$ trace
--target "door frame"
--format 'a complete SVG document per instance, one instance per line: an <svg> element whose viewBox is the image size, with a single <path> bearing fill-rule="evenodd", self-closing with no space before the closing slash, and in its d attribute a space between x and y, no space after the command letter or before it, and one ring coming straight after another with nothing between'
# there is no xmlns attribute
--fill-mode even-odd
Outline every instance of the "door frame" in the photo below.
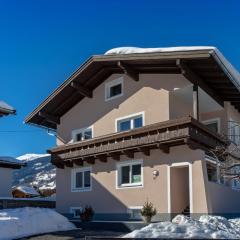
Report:
<svg viewBox="0 0 240 240"><path fill-rule="evenodd" d="M189 196L190 214L194 213L193 212L193 197L192 180L192 163L188 162L181 162L177 163L174 163L170 165L167 166L167 175L168 181L167 179L168 191L168 213L171 214L171 168L174 167L188 167L189 177Z"/></svg>

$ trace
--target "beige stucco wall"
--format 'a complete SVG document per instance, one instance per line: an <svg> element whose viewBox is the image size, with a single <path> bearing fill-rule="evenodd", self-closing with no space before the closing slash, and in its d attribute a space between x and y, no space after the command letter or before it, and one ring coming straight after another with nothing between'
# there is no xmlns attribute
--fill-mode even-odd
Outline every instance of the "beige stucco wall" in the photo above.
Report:
<svg viewBox="0 0 240 240"><path fill-rule="evenodd" d="M201 161L204 156L203 152L199 150L191 150L186 146L180 146L171 148L170 154L165 154L158 150L152 150L149 157L144 156L140 153L136 154L135 159L143 159L143 163L144 167L143 174L144 183L143 187L119 189L116 188L116 161L109 159L107 163L103 163L98 161L92 167L92 191L88 192L71 192L71 168L57 169L57 211L68 214L70 207L76 207L83 206L86 204L91 204L97 213L126 213L128 207L135 206L142 206L147 199L152 202L157 209L158 213L168 213L168 168L172 163L181 162L189 162L193 163L193 184L194 186L198 185L198 191L193 190L194 211L198 212L203 209L207 209L207 206L201 207L206 198L204 189L202 175L195 176L198 171L199 164L195 164L195 161ZM159 171L159 177L154 178L153 173L154 169ZM121 161L125 161L130 160L122 155Z"/></svg>
<svg viewBox="0 0 240 240"><path fill-rule="evenodd" d="M1 168L0 166L0 197L10 197L11 195L12 179L12 169L6 168Z"/></svg>
<svg viewBox="0 0 240 240"><path fill-rule="evenodd" d="M93 91L93 99L85 98L75 106L61 118L61 123L58 127L58 136L67 142L71 141L71 130L84 128L93 125L94 138L95 137L115 132L115 119L141 112L145 112L145 125L168 120L170 119L169 112L169 91L173 91L176 88L182 88L190 83L182 75L166 74L141 74L139 83L134 81L125 75L119 74L114 74ZM124 77L123 92L123 96L110 101L105 101L105 83L120 77ZM181 110L184 116L188 115L188 111ZM63 143L59 140L58 140L57 144L59 145Z"/></svg>

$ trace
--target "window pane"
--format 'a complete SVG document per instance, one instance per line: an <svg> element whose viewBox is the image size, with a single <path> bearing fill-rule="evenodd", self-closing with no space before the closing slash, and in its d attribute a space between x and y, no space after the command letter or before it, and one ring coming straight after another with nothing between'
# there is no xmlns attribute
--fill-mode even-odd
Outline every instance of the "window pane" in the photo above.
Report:
<svg viewBox="0 0 240 240"><path fill-rule="evenodd" d="M92 130L88 130L84 132L84 139L91 139L92 137Z"/></svg>
<svg viewBox="0 0 240 240"><path fill-rule="evenodd" d="M76 175L76 188L82 188L83 186L82 177L83 177L82 173L83 174L82 172L77 172Z"/></svg>
<svg viewBox="0 0 240 240"><path fill-rule="evenodd" d="M82 133L78 133L77 135L76 133L76 141L82 141Z"/></svg>
<svg viewBox="0 0 240 240"><path fill-rule="evenodd" d="M130 166L124 166L122 167L121 168L121 184L125 184L130 183L130 179L129 174L130 170Z"/></svg>
<svg viewBox="0 0 240 240"><path fill-rule="evenodd" d="M136 183L141 182L141 164L136 164L138 165L133 165L132 168L132 183Z"/></svg>
<svg viewBox="0 0 240 240"><path fill-rule="evenodd" d="M84 187L90 187L90 171L85 171L84 174Z"/></svg>
<svg viewBox="0 0 240 240"><path fill-rule="evenodd" d="M110 92L109 97L113 97L121 94L122 92L122 86L123 85L120 84L110 87Z"/></svg>
<svg viewBox="0 0 240 240"><path fill-rule="evenodd" d="M205 124L207 128L215 132L218 132L218 126L217 122L215 122L213 123Z"/></svg>
<svg viewBox="0 0 240 240"><path fill-rule="evenodd" d="M74 217L79 217L81 213L81 209L74 209Z"/></svg>
<svg viewBox="0 0 240 240"><path fill-rule="evenodd" d="M129 120L125 120L127 121L121 121L119 124L119 131L126 131L131 129L131 121Z"/></svg>
<svg viewBox="0 0 240 240"><path fill-rule="evenodd" d="M137 117L139 118L135 118L134 121L134 128L139 128L143 126L143 121L142 117Z"/></svg>

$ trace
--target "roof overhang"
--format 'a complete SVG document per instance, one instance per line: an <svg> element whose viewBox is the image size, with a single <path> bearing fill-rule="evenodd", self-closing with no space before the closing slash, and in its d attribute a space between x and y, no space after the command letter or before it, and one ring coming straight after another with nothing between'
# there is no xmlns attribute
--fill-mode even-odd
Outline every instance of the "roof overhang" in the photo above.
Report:
<svg viewBox="0 0 240 240"><path fill-rule="evenodd" d="M198 84L205 91L219 103L222 105L224 101L230 101L235 108L240 110L240 96L239 92L240 86L239 81L225 65L221 58L211 49L198 50L171 52L160 52L146 53L126 54L104 55L99 55L91 57L43 102L31 113L26 117L25 122L51 129L55 129L60 122L60 118L76 104L85 97L92 97L92 91L103 82L106 78L115 73L124 73L130 76L133 80L138 81L139 74L151 73L174 74L183 74L194 83Z"/></svg>

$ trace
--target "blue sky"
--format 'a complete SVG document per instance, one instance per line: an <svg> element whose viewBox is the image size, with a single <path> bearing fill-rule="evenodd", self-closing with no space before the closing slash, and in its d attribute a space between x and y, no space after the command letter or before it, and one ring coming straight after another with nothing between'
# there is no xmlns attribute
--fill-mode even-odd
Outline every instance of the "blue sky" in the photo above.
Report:
<svg viewBox="0 0 240 240"><path fill-rule="evenodd" d="M95 0L82 1L78 0L52 1L5 0L0 2L0 76L1 90L0 99L4 100L17 109L17 116L4 117L0 119L0 155L18 156L28 152L43 153L55 144L55 139L47 134L44 130L23 124L24 117L30 112L92 54L102 54L109 49L120 46L157 47L201 45L217 46L239 71L240 69L240 16L239 12L240 6L240 1L226 0L187 1L171 0L167 1L153 0Z"/></svg>

